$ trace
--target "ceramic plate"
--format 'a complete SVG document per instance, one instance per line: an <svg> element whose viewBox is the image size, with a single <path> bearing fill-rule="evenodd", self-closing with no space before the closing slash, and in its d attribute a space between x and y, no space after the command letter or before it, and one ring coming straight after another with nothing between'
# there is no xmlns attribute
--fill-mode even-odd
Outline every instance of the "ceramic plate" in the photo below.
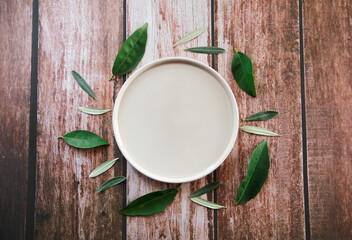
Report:
<svg viewBox="0 0 352 240"><path fill-rule="evenodd" d="M149 177L163 182L178 183L191 181L201 178L215 170L226 158L230 152L236 140L238 129L238 109L233 93L224 79L214 70L201 62L185 58L166 58L155 61L144 66L134 73L123 85L116 99L113 114L113 127L116 140L121 152L131 165L139 171Z"/></svg>

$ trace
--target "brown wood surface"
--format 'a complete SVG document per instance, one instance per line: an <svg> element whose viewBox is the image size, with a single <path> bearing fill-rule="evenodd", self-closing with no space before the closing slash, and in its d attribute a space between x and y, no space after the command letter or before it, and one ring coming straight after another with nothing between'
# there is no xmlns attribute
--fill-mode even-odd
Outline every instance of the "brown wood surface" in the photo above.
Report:
<svg viewBox="0 0 352 240"><path fill-rule="evenodd" d="M312 239L352 239L352 217L351 213L352 199L352 143L351 139L352 133L352 79L351 75L352 63L352 1L304 1L303 10L305 77L307 126L308 174L310 217L310 223Z"/></svg>
<svg viewBox="0 0 352 240"><path fill-rule="evenodd" d="M119 155L116 147L111 129L111 112L104 115L94 116L85 114L77 110L79 106L97 107L106 109L113 107L113 101L114 83L107 81L110 77L112 64L123 39L123 1L46 1L42 0L39 4L39 59L38 82L38 121L37 154L35 227L35 239L121 239L122 233L122 218L118 211L122 207L123 191L123 185L118 186L97 194L98 187L105 181L115 176L122 175L122 161L117 162L113 169L94 179L88 177L91 171L100 164ZM92 149L77 149L69 146L57 137L76 129L85 129L96 133L108 141L111 145ZM71 70L75 70L85 78L96 94L97 101L87 95L77 84L71 74Z"/></svg>
<svg viewBox="0 0 352 240"><path fill-rule="evenodd" d="M127 2L126 16L127 18L127 35L129 35L136 29L146 22L149 24L148 31L148 39L146 52L139 66L163 57L168 57L181 56L199 60L206 63L211 64L211 59L209 56L185 52L184 48L195 46L206 46L211 44L211 8L210 1L190 1L186 0L174 1L163 1L131 0ZM189 183L184 184L174 203L161 213L147 217L127 217L127 239L214 239L213 211L193 203L188 197L192 192L210 182L213 182L211 173L208 177ZM166 184L156 181L144 176L135 170L129 163L127 166L127 203L149 192L164 189L169 187L178 186L173 184ZM179 39L189 33L201 27L208 27L207 31L196 39L187 43L174 48L171 46ZM207 198L212 201L212 196L210 193Z"/></svg>
<svg viewBox="0 0 352 240"><path fill-rule="evenodd" d="M352 32L351 3L347 1L302 1L303 16L299 15L299 1L252 1L126 0L72 1L39 0L39 25L32 27L33 1L0 1L0 127L0 239L25 239L26 224L34 220L34 239L306 239L352 239L352 182L351 178L352 92ZM267 137L271 160L269 177L257 197L244 205L234 206L238 186L245 177L251 153L265 137L239 132L235 146L227 160L216 172L196 181L184 184L174 203L161 213L147 217L124 217L117 212L123 205L147 193L178 185L161 183L145 177L122 159L109 171L94 179L88 177L91 171L104 161L121 156L112 134L111 113L98 116L87 115L78 110L79 106L111 108L124 78L109 82L113 61L123 41L125 28L127 37L145 22L149 23L146 53L138 67L162 57L181 56L199 60L215 67L231 86L237 100L241 119L261 110L275 110L280 112L279 117L263 122L240 122L240 126L253 125L267 128L282 135L281 137ZM239 89L231 73L231 63L235 47L252 59L258 98L252 98ZM77 129L91 130L110 142L109 146L84 150L71 147L56 137ZM38 57L37 129L29 130L31 83L31 66L36 67L36 60L31 63L32 31L36 34L35 28L39 27L38 54L34 48L33 54ZM192 203L187 195L215 179L223 182L215 194L209 193L206 197L228 207L216 212ZM36 176L34 216L26 216L28 181L29 151L36 151ZM188 47L211 45L214 39L215 44L226 49L226 53L216 56L213 64L211 56L182 51ZM70 70L75 70L85 78L96 94L97 101L88 96L73 79ZM128 181L99 194L95 193L99 186L108 179L125 174ZM174 48L172 44L188 33L203 26L208 30L196 39ZM37 130L37 148L30 149L29 140ZM308 189L304 189L304 169L308 169ZM301 81L305 83L305 100L301 94ZM305 209L304 200L308 201L310 209ZM303 25L303 35L299 28L300 20ZM301 49L300 40L304 43Z"/></svg>
<svg viewBox="0 0 352 240"><path fill-rule="evenodd" d="M262 122L250 122L240 121L240 126L249 125L264 127L283 135L279 137L267 137L271 162L268 179L259 194L251 201L243 205L234 206L237 190L241 182L245 178L250 157L254 149L262 142L265 137L250 134L240 131L234 148L227 160L223 163L217 171L218 180L224 182L217 193L218 203L226 205L227 209L218 211L218 239L304 239L305 235L304 226L304 207L302 169L301 93L300 82L299 47L299 15L298 2L275 1L270 4L266 1L257 1L244 2L234 1L217 1L215 12L216 45L227 48L229 52L217 56L217 65L218 72L225 77L232 88L239 106L240 119L244 119L254 113L264 110L274 110L281 113L277 118ZM231 66L234 48L245 53L252 59L257 96L253 98L242 91L232 77Z"/></svg>
<svg viewBox="0 0 352 240"><path fill-rule="evenodd" d="M31 74L32 2L30 1L24 1L17 3L14 1L0 1L0 82L0 138L0 218L0 239L23 239L25 234L26 201L27 197L27 178L29 123L30 95Z"/></svg>

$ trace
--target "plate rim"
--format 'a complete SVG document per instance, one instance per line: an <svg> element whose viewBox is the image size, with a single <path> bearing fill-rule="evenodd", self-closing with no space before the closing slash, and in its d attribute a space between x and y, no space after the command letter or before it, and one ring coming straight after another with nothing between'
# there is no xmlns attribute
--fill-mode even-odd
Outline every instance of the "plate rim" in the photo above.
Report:
<svg viewBox="0 0 352 240"><path fill-rule="evenodd" d="M134 72L125 82L120 89L114 102L112 121L114 138L122 154L129 163L137 170L144 175L157 181L169 183L182 183L194 181L206 176L218 168L227 158L234 146L239 130L239 115L237 102L233 93L229 85L223 77L219 73L209 66L202 62L192 59L184 57L169 57L158 59L146 64ZM230 140L224 151L219 158L204 170L199 172L193 176L181 178L167 178L148 171L138 164L129 154L124 145L120 134L118 121L118 113L120 104L127 89L136 78L144 72L153 67L162 64L172 63L175 62L181 62L198 66L202 69L209 72L216 77L221 84L227 94L229 100L234 114L234 122Z"/></svg>

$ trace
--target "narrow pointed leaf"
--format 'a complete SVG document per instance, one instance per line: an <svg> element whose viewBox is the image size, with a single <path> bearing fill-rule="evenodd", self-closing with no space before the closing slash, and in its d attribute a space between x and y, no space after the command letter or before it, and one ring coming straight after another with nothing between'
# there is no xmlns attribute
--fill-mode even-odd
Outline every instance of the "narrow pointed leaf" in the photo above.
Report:
<svg viewBox="0 0 352 240"><path fill-rule="evenodd" d="M122 214L130 216L142 215L143 216L151 215L162 211L173 202L179 190L179 188L170 188L165 190L153 192L145 195L131 202L128 206L121 210L120 211Z"/></svg>
<svg viewBox="0 0 352 240"><path fill-rule="evenodd" d="M221 181L218 181L211 183L203 187L196 191L191 195L189 197L191 198L200 196L211 191L215 189L221 185Z"/></svg>
<svg viewBox="0 0 352 240"><path fill-rule="evenodd" d="M145 49L147 41L147 32L148 24L146 23L134 32L123 44L116 57L112 70L112 74L115 76L121 76L131 71L136 67L143 57L145 52Z"/></svg>
<svg viewBox="0 0 352 240"><path fill-rule="evenodd" d="M73 71L72 70L72 74L74 78L79 85L88 95L92 97L96 100L96 99L95 95L93 91L88 84L77 72Z"/></svg>
<svg viewBox="0 0 352 240"><path fill-rule="evenodd" d="M277 116L279 113L275 111L263 111L256 113L252 115L245 119L245 121L262 121L271 119Z"/></svg>
<svg viewBox="0 0 352 240"><path fill-rule="evenodd" d="M111 168L115 163L118 159L119 158L114 158L116 159L109 160L103 163L93 170L89 176L90 177L94 177L98 176Z"/></svg>
<svg viewBox="0 0 352 240"><path fill-rule="evenodd" d="M204 206L208 208L214 209L218 209L227 208L224 206L222 206L213 202L209 201L206 200L199 197L194 197L189 199L193 200L192 201L200 205Z"/></svg>
<svg viewBox="0 0 352 240"><path fill-rule="evenodd" d="M101 192L105 190L122 182L125 181L126 177L122 176L117 176L119 177L115 177L103 183L98 190L97 193Z"/></svg>
<svg viewBox="0 0 352 240"><path fill-rule="evenodd" d="M187 51L198 53L209 54L217 54L224 53L225 51L225 49L219 47L207 46L205 47L197 47L185 49Z"/></svg>
<svg viewBox="0 0 352 240"><path fill-rule="evenodd" d="M181 44L191 40L195 38L206 31L207 28L205 27L203 28L202 28L192 32L179 40L179 41L174 44L173 47L174 47Z"/></svg>
<svg viewBox="0 0 352 240"><path fill-rule="evenodd" d="M245 203L253 198L258 194L261 189L267 178L270 165L270 160L266 138L254 151L251 157L246 177L244 181L240 185L237 192L236 201L236 205Z"/></svg>
<svg viewBox="0 0 352 240"><path fill-rule="evenodd" d="M79 110L85 113L93 115L98 115L106 113L111 111L111 109L99 109L87 107L79 107Z"/></svg>
<svg viewBox="0 0 352 240"><path fill-rule="evenodd" d="M280 135L264 128L262 128L254 126L243 126L239 128L242 130L242 131L254 134L268 136L280 136Z"/></svg>
<svg viewBox="0 0 352 240"><path fill-rule="evenodd" d="M71 146L79 148L92 148L104 145L108 145L110 144L96 134L89 131L83 130L76 130L59 137L57 138L62 139Z"/></svg>
<svg viewBox="0 0 352 240"><path fill-rule="evenodd" d="M232 73L239 87L248 94L253 97L256 97L256 92L254 82L253 74L252 63L249 57L243 53L239 52L236 49L236 52L233 58L232 65Z"/></svg>

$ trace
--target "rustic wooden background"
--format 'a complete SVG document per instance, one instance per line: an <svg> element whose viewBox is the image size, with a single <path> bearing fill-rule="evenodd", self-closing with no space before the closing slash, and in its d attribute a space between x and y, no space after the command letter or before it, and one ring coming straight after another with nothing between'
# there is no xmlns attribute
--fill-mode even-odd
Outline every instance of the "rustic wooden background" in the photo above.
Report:
<svg viewBox="0 0 352 240"><path fill-rule="evenodd" d="M0 239L352 239L352 100L352 2L339 0L277 0L269 1L253 0L247 1L193 0L164 1L140 0L74 0L21 0L1 0L0 5L0 137ZM271 109L281 112L278 118L256 124L282 134L282 138L268 138L271 160L269 178L256 198L243 205L233 206L237 188L245 176L250 156L263 137L240 132L233 151L218 170L204 178L184 185L175 202L162 213L147 217L123 217L117 211L137 197L152 191L166 188L170 185L151 180L134 170L122 157L112 135L111 113L100 116L91 116L80 113L77 106L112 108L114 99L127 76L108 82L114 59L124 39L145 22L149 22L147 51L139 66L163 57L181 56L199 60L210 65L226 78L237 99L241 119L258 111ZM235 47L250 56L253 62L258 97L253 99L238 88L231 74L230 67ZM85 129L98 133L110 142L110 146L89 150L75 149L57 140L57 136L76 129ZM224 210L212 211L192 203L187 197L192 191L216 179L224 182L215 193L208 194L207 198L227 206ZM215 45L228 49L226 53L214 57L184 52L184 47ZM112 170L95 179L89 179L88 175L98 164L114 157L121 158ZM72 69L80 73L89 83L96 93L98 101L94 101L78 87L70 73ZM101 184L112 176L127 175L127 182L99 194L94 193ZM208 31L197 39L172 49L172 44L182 36L201 27L207 27Z"/></svg>

